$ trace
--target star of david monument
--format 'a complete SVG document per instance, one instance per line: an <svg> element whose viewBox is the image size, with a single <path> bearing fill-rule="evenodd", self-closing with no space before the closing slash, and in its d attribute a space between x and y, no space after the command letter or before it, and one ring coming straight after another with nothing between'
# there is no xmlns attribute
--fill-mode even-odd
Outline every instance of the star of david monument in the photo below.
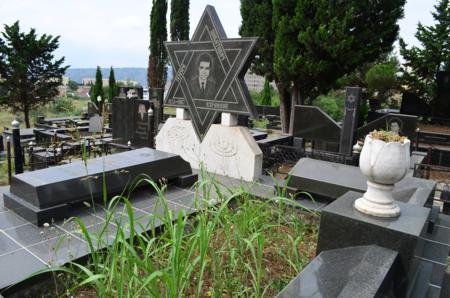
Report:
<svg viewBox="0 0 450 298"><path fill-rule="evenodd" d="M199 168L202 162L207 171L218 174L248 181L253 181L259 178L262 172L262 153L247 127L237 126L237 114L255 117L256 111L243 78L253 57L253 52L257 42L257 38L227 38L214 7L208 5L205 10L195 31L190 41L166 42L166 48L175 74L165 100L165 106L176 107L176 117L168 119L156 138L156 149L177 154L190 163L193 168ZM220 116L221 124L214 124Z"/></svg>

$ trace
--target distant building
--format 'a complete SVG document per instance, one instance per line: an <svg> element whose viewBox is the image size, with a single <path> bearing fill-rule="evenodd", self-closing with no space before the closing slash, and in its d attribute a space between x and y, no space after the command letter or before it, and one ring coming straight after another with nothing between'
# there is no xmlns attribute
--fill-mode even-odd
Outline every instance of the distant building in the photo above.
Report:
<svg viewBox="0 0 450 298"><path fill-rule="evenodd" d="M78 86L77 90L74 92L76 97L83 98L88 98L90 97L89 94L91 87L92 86Z"/></svg>
<svg viewBox="0 0 450 298"><path fill-rule="evenodd" d="M95 78L83 78L82 81L82 85L85 86L91 86L95 84ZM102 79L103 86L108 86L109 84L109 79Z"/></svg>

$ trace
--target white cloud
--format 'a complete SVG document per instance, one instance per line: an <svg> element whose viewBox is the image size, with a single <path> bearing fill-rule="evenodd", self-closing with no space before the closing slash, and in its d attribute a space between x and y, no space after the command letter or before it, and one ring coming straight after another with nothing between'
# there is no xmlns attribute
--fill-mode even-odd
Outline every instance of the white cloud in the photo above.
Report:
<svg viewBox="0 0 450 298"><path fill-rule="evenodd" d="M151 9L151 0L134 0L130 1L108 0L0 0L0 19L2 24L11 24L19 19L23 30L27 30L31 27L35 28L40 34L45 33L61 36L58 54L66 56L66 62L74 67L88 67L113 65L117 67L124 66L146 67L148 57L149 35L149 17ZM204 9L207 4L213 5L217 11L228 37L238 37L238 31L241 21L239 0L191 0L190 7L190 14L191 34L193 33ZM415 30L419 19L426 24L430 24L432 6L438 0L408 0L405 12L405 19L400 22L401 28L401 35L409 43L413 43Z"/></svg>

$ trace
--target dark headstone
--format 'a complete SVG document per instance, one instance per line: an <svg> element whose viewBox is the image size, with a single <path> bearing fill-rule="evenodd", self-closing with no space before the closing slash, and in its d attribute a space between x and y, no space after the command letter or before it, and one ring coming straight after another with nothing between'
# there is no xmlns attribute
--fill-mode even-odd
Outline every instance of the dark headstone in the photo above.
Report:
<svg viewBox="0 0 450 298"><path fill-rule="evenodd" d="M133 147L149 147L153 145L153 136L151 119L147 112L150 108L150 102L143 100L135 100L131 103L134 103L134 114L132 118L130 118L134 120L134 131L131 143Z"/></svg>
<svg viewBox="0 0 450 298"><path fill-rule="evenodd" d="M154 109L154 127L158 127L163 121L164 107L164 89L162 88L150 88L149 91L149 99L152 105L153 111Z"/></svg>
<svg viewBox="0 0 450 298"><path fill-rule="evenodd" d="M4 200L5 206L30 221L38 225L49 222L54 218L64 217L70 204L94 198L101 198L103 193L103 178L107 187L108 196L122 192L128 184L138 176L144 174L154 181L158 181L163 178L167 179L169 182L183 175L188 175L192 173L190 165L179 156L172 154L147 148L133 150L89 160L86 165L82 161L60 166L21 174L13 176L9 192L4 193Z"/></svg>
<svg viewBox="0 0 450 298"><path fill-rule="evenodd" d="M396 281L395 267L398 254L396 251L374 245L359 246L336 249L321 252L314 260L310 262L306 268L279 293L278 298L334 297L358 298L381 297L391 297L390 294L395 292Z"/></svg>
<svg viewBox="0 0 450 298"><path fill-rule="evenodd" d="M296 105L294 108L294 123L293 136L303 138L309 140L319 140L338 143L340 139L341 128L333 119L318 107L314 106L310 106Z"/></svg>
<svg viewBox="0 0 450 298"><path fill-rule="evenodd" d="M12 140L14 156L14 164L15 174L19 174L23 173L24 158L22 150L21 143L20 138L21 140L19 124L17 122L17 127L13 127L12 130Z"/></svg>
<svg viewBox="0 0 450 298"><path fill-rule="evenodd" d="M412 115L427 117L431 116L431 109L429 105L422 99L414 94L409 92L404 92L402 96L402 99L400 112L401 114Z"/></svg>
<svg viewBox="0 0 450 298"><path fill-rule="evenodd" d="M95 115L96 114L100 113L99 112L98 108L96 104L90 101L88 103L88 116L89 118Z"/></svg>
<svg viewBox="0 0 450 298"><path fill-rule="evenodd" d="M357 139L362 139L369 133L374 130L398 131L399 135L403 136L407 136L410 140L414 140L416 138L417 120L417 116L412 115L396 114L387 114L357 129L356 133Z"/></svg>
<svg viewBox="0 0 450 298"><path fill-rule="evenodd" d="M358 122L359 107L361 99L362 89L359 87L346 87L346 97L345 101L343 123L340 138L339 153L347 155L351 155L353 144L354 146L354 133L356 129Z"/></svg>
<svg viewBox="0 0 450 298"><path fill-rule="evenodd" d="M133 147L148 147L152 145L152 137L151 124L148 117L148 111L152 102L147 100L129 99L117 97L113 99L112 110L113 138L117 143L126 144L130 141Z"/></svg>
<svg viewBox="0 0 450 298"><path fill-rule="evenodd" d="M89 132L95 133L99 133L103 132L103 117L102 117L97 114L96 114L90 118L89 121Z"/></svg>
<svg viewBox="0 0 450 298"><path fill-rule="evenodd" d="M256 112L243 78L251 60L253 51L257 43L257 38L228 39L214 8L208 4L190 41L172 42L167 42L166 47L175 75L167 95L165 103L168 106L180 107L189 109L194 128L199 138L203 139L209 128L222 112L248 115L256 117Z"/></svg>
<svg viewBox="0 0 450 298"><path fill-rule="evenodd" d="M450 71L440 71L437 75L437 85L436 104L433 115L433 117L443 118L446 119L450 119Z"/></svg>
<svg viewBox="0 0 450 298"><path fill-rule="evenodd" d="M343 195L348 191L354 191L365 192L367 189L367 180L358 167L307 158L301 158L290 172L290 178L287 186L294 192L299 191L305 191L313 195L316 199L323 198L329 200L333 200ZM397 183L394 193L394 198L400 201L423 206L434 196L434 190L436 185L435 181L412 177L412 170L410 170L410 174Z"/></svg>

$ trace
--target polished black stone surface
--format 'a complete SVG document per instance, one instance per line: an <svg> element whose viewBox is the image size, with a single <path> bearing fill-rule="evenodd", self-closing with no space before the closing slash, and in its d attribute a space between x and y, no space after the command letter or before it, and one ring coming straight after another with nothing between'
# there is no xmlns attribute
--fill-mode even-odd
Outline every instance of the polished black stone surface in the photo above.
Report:
<svg viewBox="0 0 450 298"><path fill-rule="evenodd" d="M167 42L166 46L169 58L175 74L165 100L166 106L183 107L189 109L194 128L200 139L204 138L209 128L221 112L226 112L247 115L255 117L257 113L250 96L243 78L253 57L252 53L256 45L257 38L228 39L214 8L208 4L190 41Z"/></svg>
<svg viewBox="0 0 450 298"><path fill-rule="evenodd" d="M362 88L358 87L346 87L346 97L345 101L343 121L339 144L339 152L346 155L351 155L353 145L354 145L355 134L354 133L358 124L359 108L362 95Z"/></svg>
<svg viewBox="0 0 450 298"><path fill-rule="evenodd" d="M100 198L103 193L103 176L110 195L119 193L140 175L145 175L154 181L164 178L170 181L180 176L192 173L190 165L180 157L176 155L148 148L143 148L88 160L86 164L80 161L65 165L26 173L13 176L9 191L5 191L5 205L28 220L38 225L52 218L62 217L67 212L68 204L72 204L83 200L87 197Z"/></svg>
<svg viewBox="0 0 450 298"><path fill-rule="evenodd" d="M152 143L152 136L150 132L151 126L147 112L150 107L150 102L149 100L121 98L117 97L113 99L112 108L112 124L113 138L116 143L127 144L129 140L133 148L149 147Z"/></svg>
<svg viewBox="0 0 450 298"><path fill-rule="evenodd" d="M367 180L358 167L307 158L301 158L290 172L291 176L288 185L289 188L308 192L319 197L327 198L333 200L343 195L348 191L354 191L365 192L367 189ZM394 199L422 206L426 204L430 197L433 196L436 182L429 180L421 179L409 176L407 176L395 185Z"/></svg>
<svg viewBox="0 0 450 298"><path fill-rule="evenodd" d="M362 193L354 192L350 191L333 202L322 210L317 250L318 253L327 250L360 245L371 245L373 244L394 250L399 252L401 269L408 274L414 271L414 259L417 254L421 255L421 250L418 246L420 241L419 238L426 226L430 210L419 206L401 202L396 202L401 210L401 216L394 218L378 218L361 213L354 208L354 201L362 196Z"/></svg>
<svg viewBox="0 0 450 298"><path fill-rule="evenodd" d="M332 118L319 108L314 106L310 106L296 105L294 113L294 122L293 137L300 137L309 140L318 140L330 142L339 143L341 131L341 127Z"/></svg>
<svg viewBox="0 0 450 298"><path fill-rule="evenodd" d="M351 298L390 297L394 291L393 276L394 265L398 252L374 245L369 246L357 246L325 251L320 253L295 279L291 281L287 287L282 290L277 297L281 298L322 297L342 297Z"/></svg>
<svg viewBox="0 0 450 298"><path fill-rule="evenodd" d="M398 125L399 131L400 136L407 136L411 140L415 140L417 133L416 134L417 124L417 116L400 114L387 114L357 129L356 134L358 139L364 139L367 134L374 130L385 130L389 131L393 129L393 127Z"/></svg>
<svg viewBox="0 0 450 298"><path fill-rule="evenodd" d="M82 204L71 207L65 219L59 220L46 226L38 227L24 220L10 210L3 207L3 198L0 198L0 293L7 296L2 289L20 281L37 271L47 267L61 265L88 255L91 253L87 242L78 225L71 217L78 217L92 234L94 248L99 249L113 242L118 225L122 226L129 234L129 218L124 203L119 203L116 207L114 212L107 212L101 204ZM166 210L155 192L149 186L135 191L130 197L130 201L135 219L135 230L140 233L159 227L162 223L162 219ZM165 202L172 217L176 218L177 214L184 211L186 215L197 211L200 205L196 199L195 190L183 189L170 185L164 193ZM107 231L99 237L102 230ZM85 201L91 202L88 196ZM1 192L7 189L1 187Z"/></svg>

